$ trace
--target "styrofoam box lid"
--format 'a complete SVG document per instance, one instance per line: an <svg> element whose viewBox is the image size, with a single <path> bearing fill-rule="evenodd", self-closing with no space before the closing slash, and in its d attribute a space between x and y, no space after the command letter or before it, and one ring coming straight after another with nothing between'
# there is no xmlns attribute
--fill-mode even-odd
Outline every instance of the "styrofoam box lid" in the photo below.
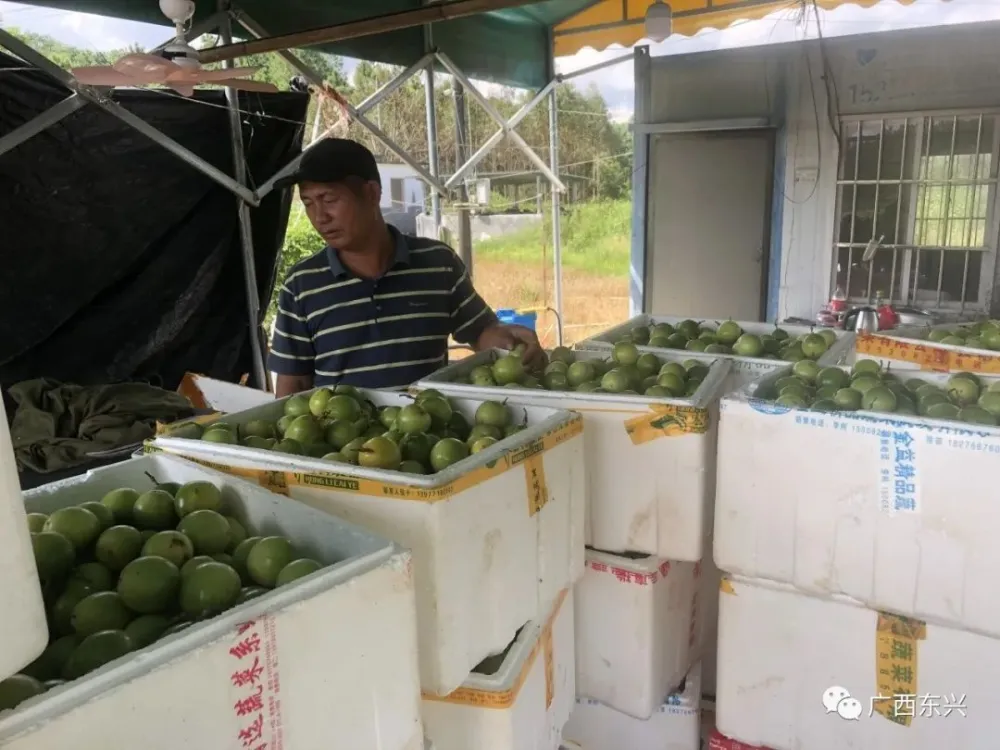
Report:
<svg viewBox="0 0 1000 750"><path fill-rule="evenodd" d="M525 624L515 638L499 669L491 675L472 672L459 689L442 698L424 693L424 699L433 700L446 699L451 702L462 702L463 693L469 697L468 702L479 707L508 708L516 700L517 695L541 649L543 636L551 629L566 600L569 590L565 588L557 597L544 617Z"/></svg>
<svg viewBox="0 0 1000 750"><path fill-rule="evenodd" d="M582 427L579 416L560 409L509 403L515 419L528 421L525 429L434 474L417 475L394 471L371 469L344 463L337 463L304 456L296 456L262 449L159 435L151 442L154 446L201 456L225 465L228 459L234 459L284 471L299 473L334 474L427 490L447 485L471 471L491 465L507 453L529 445L556 431ZM239 426L256 419L276 422L284 413L285 398L240 412L220 416L216 420ZM407 393L361 389L363 396L377 406L404 406L413 402L414 397ZM449 397L450 404L472 422L476 409L485 399L475 400ZM308 396L317 389L300 394Z"/></svg>
<svg viewBox="0 0 1000 750"><path fill-rule="evenodd" d="M631 553L625 554L609 552L588 546L585 551L585 564L589 567L602 571L606 569L612 571L621 570L633 575L641 577L649 584L669 575L671 564L669 560L662 560L656 556L639 553Z"/></svg>
<svg viewBox="0 0 1000 750"><path fill-rule="evenodd" d="M826 416L876 421L880 423L892 422L917 427L932 427L962 434L988 436L1000 436L1000 427L967 423L954 420L943 420L913 415L868 411L861 409L854 411L820 412L806 408L793 408L777 404L771 401L761 399L756 395L761 389L774 384L778 380L793 373L789 366L770 373L747 385L741 390L723 397L723 405L737 401L749 403L754 409L764 413L781 414L796 411ZM955 373L939 373L927 371L902 371L904 380L916 379L939 385L946 383ZM1000 376L992 377L977 375L981 381L988 383L1000 380ZM838 367L849 374L852 368L845 366Z"/></svg>
<svg viewBox="0 0 1000 750"><path fill-rule="evenodd" d="M568 391L551 391L540 389L501 387L487 387L454 382L455 378L466 375L476 367L493 363L497 358L506 354L503 350L495 349L480 352L446 366L415 384L414 390L437 389L447 393L482 399L510 398L514 401L551 403L554 408L571 409L593 407L633 408L637 411L646 410L652 403L697 409L706 408L720 392L730 368L729 362L710 355L692 356L700 353L655 349L656 356L663 362L681 362L692 359L702 362L709 368L709 373L692 396L684 398L655 398L650 396ZM604 360L608 352L579 350L574 352L577 361Z"/></svg>
<svg viewBox="0 0 1000 750"><path fill-rule="evenodd" d="M863 339L877 340L881 339L913 346L921 346L929 349L960 353L972 357L979 357L987 359L1000 359L1000 351L970 347L931 341L926 338L929 332L935 330L952 330L963 325L974 323L976 321L965 321L963 322L930 326L903 326L885 331L878 331L858 338L859 345Z"/></svg>
<svg viewBox="0 0 1000 750"><path fill-rule="evenodd" d="M112 490L126 486L144 492L160 482L208 481L220 488L229 512L260 536L281 535L289 538L298 554L315 558L327 567L200 623L110 663L83 678L61 685L21 705L17 710L0 716L0 740L20 733L28 727L72 710L99 694L122 685L185 654L231 633L239 623L284 609L344 583L380 565L403 550L396 545L354 525L246 481L173 456L152 455L89 471L85 474L30 490L24 496L28 511L48 513L59 508L99 499Z"/></svg>
<svg viewBox="0 0 1000 750"><path fill-rule="evenodd" d="M661 322L675 325L687 319L682 317L641 315L574 345L577 350L608 350L638 326L651 326ZM780 366L784 361L759 357L744 357L734 354L707 354L683 350L665 349L643 345L636 345L640 352L650 352L662 357L664 352L678 352L684 355L700 354L710 360L724 359L739 363L743 362L766 366ZM838 340L817 361L821 364L837 364L844 362L853 349L855 333L831 328ZM801 336L825 328L796 325L780 325L750 321L735 321L745 332L757 335L769 334L778 326L793 336ZM716 327L727 320L703 320L698 322Z"/></svg>

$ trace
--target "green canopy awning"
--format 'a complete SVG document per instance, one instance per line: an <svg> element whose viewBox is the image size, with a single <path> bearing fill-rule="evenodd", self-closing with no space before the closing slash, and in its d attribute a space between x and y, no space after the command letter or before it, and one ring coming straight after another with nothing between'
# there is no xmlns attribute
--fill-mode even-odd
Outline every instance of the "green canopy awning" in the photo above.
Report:
<svg viewBox="0 0 1000 750"><path fill-rule="evenodd" d="M550 59L551 27L592 4L595 0L546 0L535 4L448 21L434 25L434 44L450 57L461 70L471 77L519 87L542 87L551 78ZM245 12L272 35L292 33L402 11L419 9L423 5L417 0L298 0L239 0L235 5ZM328 53L408 67L424 54L423 29L416 27L378 35L336 42L314 48ZM166 21L155 0L21 0L30 4L163 25ZM211 16L216 8L214 0L198 0L195 21Z"/></svg>

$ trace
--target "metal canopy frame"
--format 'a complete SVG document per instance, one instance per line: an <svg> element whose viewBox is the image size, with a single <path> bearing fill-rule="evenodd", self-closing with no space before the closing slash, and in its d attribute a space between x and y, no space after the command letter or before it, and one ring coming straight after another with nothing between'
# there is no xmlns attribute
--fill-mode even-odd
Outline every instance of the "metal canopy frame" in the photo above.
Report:
<svg viewBox="0 0 1000 750"><path fill-rule="evenodd" d="M338 95L337 99L351 119L359 123L420 176L431 187L432 211L438 232L441 224L440 197L461 186L480 161L506 137L520 149L552 186L552 218L555 308L558 344L563 343L560 193L567 189L558 176L558 123L556 89L559 83L634 59L632 52L568 73L555 74L551 44L549 63L553 78L509 119L504 118L486 97L446 54L434 48L432 23L424 26L426 54L355 107ZM111 89L82 85L69 72L0 27L0 46L57 80L71 92L69 96L0 138L0 156L90 103L127 124L237 196L241 242L254 374L263 389L271 388L266 371L249 209L274 190L277 180L294 171L302 158L300 154L255 190L248 185L237 90L226 86L235 176L229 176L114 101ZM439 175L434 78L435 66L442 66L492 118L500 128L443 183ZM429 166L424 166L368 118L366 114L418 73L425 74ZM218 12L191 27L185 35L188 40L217 30L221 45L233 44L232 26L235 22L256 39L268 37L268 32L229 0L218 0ZM549 105L550 140L548 165L516 131L516 127L546 98ZM330 90L322 77L288 49L277 52L318 90ZM160 50L172 41L173 37L152 50Z"/></svg>

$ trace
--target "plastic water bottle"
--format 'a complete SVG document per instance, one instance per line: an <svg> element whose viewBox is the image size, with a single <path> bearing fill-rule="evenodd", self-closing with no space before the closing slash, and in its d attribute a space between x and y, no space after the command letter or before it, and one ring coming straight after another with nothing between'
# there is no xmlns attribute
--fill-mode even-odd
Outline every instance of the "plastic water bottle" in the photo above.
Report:
<svg viewBox="0 0 1000 750"><path fill-rule="evenodd" d="M39 656L47 644L48 632L44 606L33 551L11 438L3 405L0 400L0 600L3 604L3 616L0 620L0 678L4 679L16 673Z"/></svg>

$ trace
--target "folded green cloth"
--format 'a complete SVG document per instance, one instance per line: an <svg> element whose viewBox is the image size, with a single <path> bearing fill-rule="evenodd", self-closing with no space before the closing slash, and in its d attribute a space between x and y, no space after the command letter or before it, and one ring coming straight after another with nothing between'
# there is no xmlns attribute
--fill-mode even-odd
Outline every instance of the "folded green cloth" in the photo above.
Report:
<svg viewBox="0 0 1000 750"><path fill-rule="evenodd" d="M138 443L154 434L156 421L168 422L193 415L191 403L182 395L143 383L123 383L111 385L79 386L43 378L16 383L8 391L17 404L11 427L11 436L19 470L29 469L43 474L80 465L90 461L89 454Z"/></svg>

